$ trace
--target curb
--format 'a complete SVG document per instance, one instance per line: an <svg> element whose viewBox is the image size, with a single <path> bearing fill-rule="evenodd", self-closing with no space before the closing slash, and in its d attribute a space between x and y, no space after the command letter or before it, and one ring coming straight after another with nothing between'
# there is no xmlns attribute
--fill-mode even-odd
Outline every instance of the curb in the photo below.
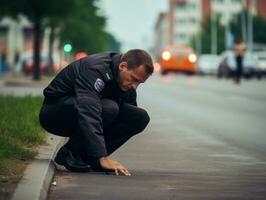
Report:
<svg viewBox="0 0 266 200"><path fill-rule="evenodd" d="M55 155L55 153L60 146L65 142L64 138L49 134L47 141L47 145L43 145L39 147L38 154L34 160L26 169L22 178L18 184L16 189L11 199L14 200L45 200L47 197L49 191L50 185L54 176L55 168L54 164L52 160Z"/></svg>
<svg viewBox="0 0 266 200"><path fill-rule="evenodd" d="M50 83L52 79L33 80L24 78L12 78L4 80L3 79L3 83L5 86L9 86L24 87L42 87L46 86Z"/></svg>
<svg viewBox="0 0 266 200"><path fill-rule="evenodd" d="M27 81L11 80L7 80L6 82L5 80L3 84L6 86L24 87L44 87L48 85L49 83L49 81Z"/></svg>

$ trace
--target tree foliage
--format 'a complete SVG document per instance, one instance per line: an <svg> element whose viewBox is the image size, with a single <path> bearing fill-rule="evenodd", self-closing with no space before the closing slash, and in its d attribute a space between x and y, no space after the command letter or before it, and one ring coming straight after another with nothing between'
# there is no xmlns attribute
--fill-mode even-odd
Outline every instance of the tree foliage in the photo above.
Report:
<svg viewBox="0 0 266 200"><path fill-rule="evenodd" d="M212 25L216 26L217 30L217 52L218 54L225 50L225 29L219 22L220 20L218 19L214 21L211 21L211 18L209 17L202 22L201 27L201 32L193 38L191 43L192 43L193 48L196 49L197 38L200 37L201 47L201 52L199 53L205 53L203 54L209 53L207 54L211 53L211 36L212 32L211 27Z"/></svg>
<svg viewBox="0 0 266 200"><path fill-rule="evenodd" d="M71 6L73 5L73 1L69 0L56 0L58 1L50 0L14 0L10 1L4 0L0 7L1 12L1 17L6 16L16 17L20 15L26 16L33 24L34 36L34 61L33 80L40 80L40 45L42 37L42 32L44 28L44 22L45 18L52 18L56 16L64 15L71 11Z"/></svg>
<svg viewBox="0 0 266 200"><path fill-rule="evenodd" d="M108 36L104 29L106 24L106 20L105 17L99 15L98 8L95 4L96 1L80 0L82 1L76 1L78 5L76 5L78 9L72 10L72 13L64 19L64 23L62 25L60 33L61 43L62 44L66 42L70 42L72 44L74 52L80 51L84 51L89 53L93 53L101 51L106 49L106 47Z"/></svg>
<svg viewBox="0 0 266 200"><path fill-rule="evenodd" d="M236 39L237 38L242 38L243 40L248 39L243 36L242 28L243 29L247 31L248 29L248 21L249 21L248 17L250 17L248 11L244 10L242 12L237 15L236 16L232 21L230 25L231 27L232 32ZM253 41L256 43L266 43L266 37L265 33L266 27L266 19L260 16L252 16L253 26ZM247 37L247 32L246 35Z"/></svg>
<svg viewBox="0 0 266 200"><path fill-rule="evenodd" d="M53 31L56 27L59 31L58 37L60 37L61 45L67 42L72 44L74 52L81 51L85 51L91 54L97 52L102 51L107 49L111 40L115 40L105 30L106 17L100 15L99 9L96 5L97 0L25 0L3 0L4 2L0 4L0 17L7 16L17 17L21 14L25 16L33 23L34 33L34 79L40 79L40 69L39 65L40 61L40 44L44 28L49 26Z"/></svg>

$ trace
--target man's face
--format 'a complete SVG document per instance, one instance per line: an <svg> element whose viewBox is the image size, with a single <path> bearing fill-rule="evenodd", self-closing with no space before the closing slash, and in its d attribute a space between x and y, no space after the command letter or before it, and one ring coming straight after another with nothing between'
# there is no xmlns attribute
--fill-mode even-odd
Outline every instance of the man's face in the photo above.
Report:
<svg viewBox="0 0 266 200"><path fill-rule="evenodd" d="M130 89L137 89L137 88L140 83L144 83L149 76L146 72L144 66L142 65L136 68L132 69L128 69L128 66L126 62L121 62L119 66L119 79L120 86L123 91L126 91Z"/></svg>

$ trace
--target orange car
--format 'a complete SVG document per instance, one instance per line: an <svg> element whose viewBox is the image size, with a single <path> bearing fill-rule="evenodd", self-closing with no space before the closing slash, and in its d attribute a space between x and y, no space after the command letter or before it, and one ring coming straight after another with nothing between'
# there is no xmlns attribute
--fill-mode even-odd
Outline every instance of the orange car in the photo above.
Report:
<svg viewBox="0 0 266 200"><path fill-rule="evenodd" d="M168 71L185 72L190 74L194 74L196 69L196 65L197 57L194 51L191 47L183 46L170 46L166 48L165 48L161 55L161 73L165 75Z"/></svg>

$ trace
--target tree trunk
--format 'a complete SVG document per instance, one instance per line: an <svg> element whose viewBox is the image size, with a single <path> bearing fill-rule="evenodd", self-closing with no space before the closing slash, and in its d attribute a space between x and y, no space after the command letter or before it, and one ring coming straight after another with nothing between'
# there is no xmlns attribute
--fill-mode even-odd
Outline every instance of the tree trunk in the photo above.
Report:
<svg viewBox="0 0 266 200"><path fill-rule="evenodd" d="M40 19L36 19L34 22L34 52L33 56L34 56L33 75L33 80L39 80L41 79L40 62L40 52L41 34L41 21Z"/></svg>
<svg viewBox="0 0 266 200"><path fill-rule="evenodd" d="M51 30L49 38L49 49L48 53L49 65L48 71L49 75L52 75L53 73L53 67L54 63L53 58L53 47L55 35L55 27L53 23L51 26Z"/></svg>

